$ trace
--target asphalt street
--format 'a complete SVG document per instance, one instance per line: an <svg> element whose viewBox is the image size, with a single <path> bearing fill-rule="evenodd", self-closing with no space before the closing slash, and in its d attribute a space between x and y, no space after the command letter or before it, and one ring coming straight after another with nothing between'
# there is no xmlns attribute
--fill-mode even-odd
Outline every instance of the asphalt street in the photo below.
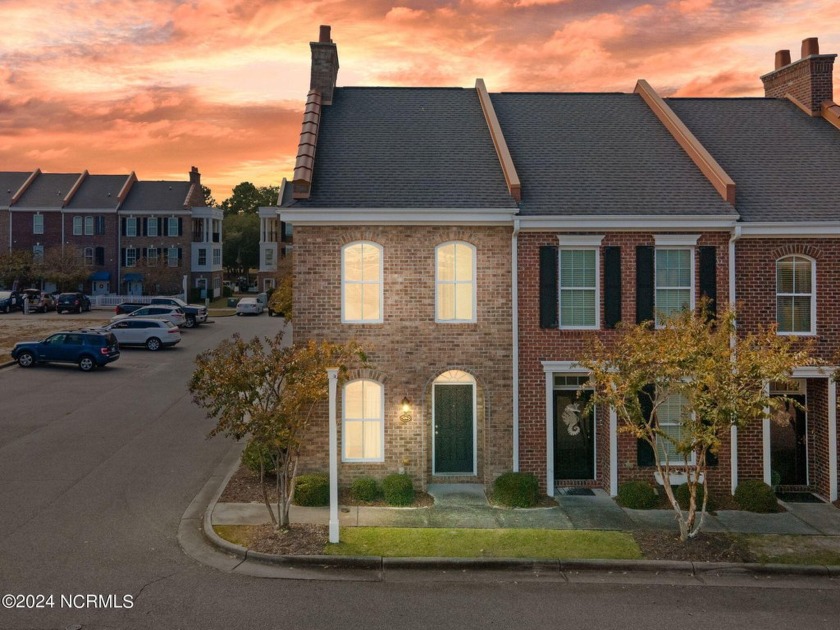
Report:
<svg viewBox="0 0 840 630"><path fill-rule="evenodd" d="M185 333L180 347L156 353L126 349L115 364L86 375L73 366L41 366L26 370L13 366L0 370L0 598L0 629L39 628L510 628L668 628L691 625L773 629L807 624L808 628L835 628L840 622L840 590L835 580L724 575L705 584L681 575L589 572L567 579L549 579L528 573L417 571L393 572L386 581L356 581L338 573L332 579L282 580L232 574L198 562L183 552L177 538L179 523L189 505L233 447L225 438L206 439L213 424L192 402L186 388L195 355L238 330L245 336L274 334L282 320L265 317L221 319Z"/></svg>

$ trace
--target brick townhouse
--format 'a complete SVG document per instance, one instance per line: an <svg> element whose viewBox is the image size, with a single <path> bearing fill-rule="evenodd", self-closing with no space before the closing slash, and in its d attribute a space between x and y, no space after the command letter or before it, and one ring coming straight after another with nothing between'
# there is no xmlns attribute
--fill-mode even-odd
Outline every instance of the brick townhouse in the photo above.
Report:
<svg viewBox="0 0 840 630"><path fill-rule="evenodd" d="M840 211L834 176L840 163L837 105L831 104L833 55L820 55L814 39L804 41L801 61L777 54L777 69L764 77L767 99L663 99L643 80L628 94L489 93L479 78L474 89L337 87L338 54L327 26L312 45L312 74L293 181L282 183L280 217L295 229L295 338L358 339L368 350L377 371L355 374L339 395L340 479L345 485L358 475L408 471L419 485L440 481L490 483L502 470L534 472L547 495L569 486L602 487L614 494L620 482L653 478L652 452L616 430L616 417L606 408L582 418L574 395L588 377L577 365L592 334L609 342L618 321L648 321L708 298L716 305L739 302L741 330L777 322L783 333L816 338L820 356L835 363L840 319L834 312ZM717 455L708 480L717 492L730 492L741 478L758 478L813 490L825 498L837 499L836 390L828 372L801 366L795 393L807 407L732 436ZM327 410L325 406L303 462L308 469L327 469ZM682 405L675 399L659 415L660 423L676 422Z"/></svg>
<svg viewBox="0 0 840 630"><path fill-rule="evenodd" d="M0 172L0 251L24 249L39 257L52 247L76 247L91 272L83 288L94 295L117 293L126 294L141 294L144 290L145 267L167 266L179 275L190 274L190 286L215 290L210 296L221 295L221 210L204 207L199 171L193 166L188 181L139 181L135 175L92 175L87 172L77 173ZM154 287L148 285L145 292L154 292Z"/></svg>

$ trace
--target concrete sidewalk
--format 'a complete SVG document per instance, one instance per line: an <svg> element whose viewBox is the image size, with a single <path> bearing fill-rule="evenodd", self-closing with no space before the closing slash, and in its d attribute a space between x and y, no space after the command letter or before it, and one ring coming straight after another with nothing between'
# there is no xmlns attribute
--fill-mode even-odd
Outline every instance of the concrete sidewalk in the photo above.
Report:
<svg viewBox="0 0 840 630"><path fill-rule="evenodd" d="M429 486L428 490L435 500L434 506L419 508L343 506L338 517L342 526L416 527L489 529L498 528L572 529L628 531L643 529L676 529L674 514L671 510L634 510L621 508L604 491L595 491L594 496L557 496L557 507L514 509L494 507L488 503L480 486L463 484L438 484ZM774 534L840 536L840 510L829 504L782 503L787 512L772 514L759 514L742 511L721 510L714 515L706 515L704 531L746 534ZM211 513L212 525L264 524L270 521L263 503L217 503ZM309 508L293 506L290 513L291 522L328 525L329 508Z"/></svg>

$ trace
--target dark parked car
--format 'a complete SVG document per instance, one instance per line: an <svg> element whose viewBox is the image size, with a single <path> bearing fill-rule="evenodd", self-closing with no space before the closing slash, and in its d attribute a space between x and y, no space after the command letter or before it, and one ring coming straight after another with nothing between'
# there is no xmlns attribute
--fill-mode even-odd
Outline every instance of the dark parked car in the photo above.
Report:
<svg viewBox="0 0 840 630"><path fill-rule="evenodd" d="M102 367L120 357L119 345L115 336L109 332L100 332L83 330L56 333L39 342L18 342L12 350L11 356L22 367L31 367L37 363L54 362L67 362L77 364L82 371L89 371L96 367Z"/></svg>
<svg viewBox="0 0 840 630"><path fill-rule="evenodd" d="M0 291L0 312L8 313L12 310L19 309L21 308L21 299L18 293L15 291L2 290L4 291Z"/></svg>
<svg viewBox="0 0 840 630"><path fill-rule="evenodd" d="M56 310L58 313L69 312L74 312L91 311L91 303L89 298L84 293L78 292L70 292L68 293L61 293L58 297L56 303Z"/></svg>

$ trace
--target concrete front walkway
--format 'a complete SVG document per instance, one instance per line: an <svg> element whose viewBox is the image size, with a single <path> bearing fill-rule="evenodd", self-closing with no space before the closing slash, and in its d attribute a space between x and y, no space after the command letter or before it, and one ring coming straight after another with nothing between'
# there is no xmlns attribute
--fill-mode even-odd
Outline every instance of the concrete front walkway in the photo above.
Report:
<svg viewBox="0 0 840 630"><path fill-rule="evenodd" d="M557 507L526 509L499 508L489 505L480 486L464 484L434 484L427 489L436 501L432 507L408 508L346 506L340 508L340 525L348 526L463 528L487 529L498 528L574 529L594 530L676 529L674 514L669 510L633 510L621 508L604 491L596 491L594 496L557 496ZM714 532L840 536L840 510L829 504L782 503L788 512L773 514L756 514L751 512L722 510L713 515L707 515L703 530ZM262 524L270 522L263 503L217 503L210 518L213 525ZM292 522L328 525L329 509L292 506L290 515Z"/></svg>

